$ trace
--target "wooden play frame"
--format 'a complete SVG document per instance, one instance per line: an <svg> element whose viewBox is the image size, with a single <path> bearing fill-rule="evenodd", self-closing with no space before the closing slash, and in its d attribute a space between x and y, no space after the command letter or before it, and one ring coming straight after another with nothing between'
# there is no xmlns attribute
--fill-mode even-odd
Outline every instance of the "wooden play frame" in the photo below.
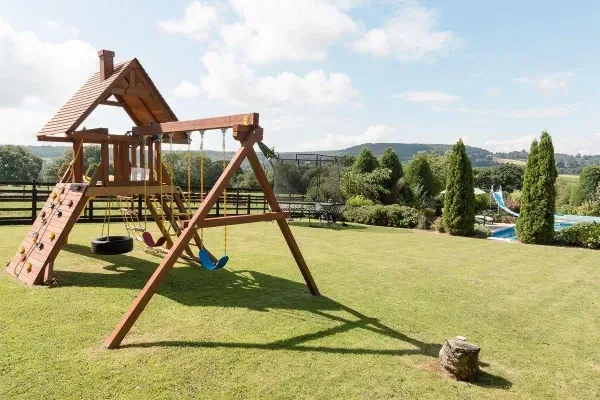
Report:
<svg viewBox="0 0 600 400"><path fill-rule="evenodd" d="M46 202L21 245L7 265L6 271L14 277L30 285L52 285L55 258L67 242L69 234L89 200L97 196L122 196L143 195L147 207L167 241L164 258L105 343L107 349L117 348L180 257L198 261L190 247L192 239L199 248L204 248L198 230L202 228L242 224L265 221L276 221L311 294L320 295L312 276L287 222L288 213L282 211L272 190L253 146L262 141L263 130L259 123L259 113L251 113L182 121L178 120L137 59L113 65L114 51L99 50L100 68L42 129L37 136L39 141L73 143L73 160ZM161 146L166 139L171 143L188 144L193 131L220 130L233 129L233 138L241 144L217 181L193 215L173 226L178 238L174 241L165 232L159 216L150 198L160 195L158 203L168 217L177 212L188 215L180 195L174 195L173 210L167 206L163 193L173 193L173 183L162 161ZM271 211L263 214L239 215L206 218L244 160L248 160ZM136 125L127 135L110 135L107 128L77 129L98 105L121 107ZM101 144L101 162L92 177L84 181L83 143ZM148 178L144 178L144 182L132 181L131 168L138 166L148 171ZM109 175L109 157L112 148L114 177Z"/></svg>

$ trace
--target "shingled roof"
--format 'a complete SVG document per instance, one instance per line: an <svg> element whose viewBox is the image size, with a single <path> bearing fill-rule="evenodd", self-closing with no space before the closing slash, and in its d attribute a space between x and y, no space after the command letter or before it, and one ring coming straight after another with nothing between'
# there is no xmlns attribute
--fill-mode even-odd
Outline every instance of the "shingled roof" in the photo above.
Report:
<svg viewBox="0 0 600 400"><path fill-rule="evenodd" d="M99 52L101 67L101 71L95 73L52 118L37 135L39 140L44 140L44 137L53 136L68 135L75 131L92 112L99 105L103 103L122 107L132 120L136 126L148 125L152 122L170 122L177 121L177 118L137 59L123 62L112 67L112 59L114 53L103 50ZM110 55L109 63L104 64L102 53ZM108 100L113 95L116 101Z"/></svg>

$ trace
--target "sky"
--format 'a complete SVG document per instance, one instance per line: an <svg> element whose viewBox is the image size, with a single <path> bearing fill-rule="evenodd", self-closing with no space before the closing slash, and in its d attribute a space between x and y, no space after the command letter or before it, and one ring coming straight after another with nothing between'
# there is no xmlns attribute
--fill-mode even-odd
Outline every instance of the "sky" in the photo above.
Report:
<svg viewBox="0 0 600 400"><path fill-rule="evenodd" d="M466 144L496 151L524 150L545 129L553 136L556 151L574 154L600 154L600 88L599 73L600 2L588 1L372 0L143 1L109 0L100 1L0 1L0 143L36 144L35 134L98 68L97 50L108 49L116 52L115 62L138 58L180 120L252 112L260 113L265 143L279 151L306 151L339 149L371 142L452 143L462 137ZM116 133L130 130L132 123L117 107L101 107L83 124L88 128L107 127ZM207 148L219 148L221 137L207 134Z"/></svg>

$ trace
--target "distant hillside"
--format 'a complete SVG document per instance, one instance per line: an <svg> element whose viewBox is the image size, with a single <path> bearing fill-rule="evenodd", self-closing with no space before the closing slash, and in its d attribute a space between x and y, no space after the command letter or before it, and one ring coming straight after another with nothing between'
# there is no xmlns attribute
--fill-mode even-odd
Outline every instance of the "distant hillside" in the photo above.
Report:
<svg viewBox="0 0 600 400"><path fill-rule="evenodd" d="M584 167L591 165L600 165L600 155L584 155L578 154L574 156L569 154L559 153L555 154L556 165L560 174L575 175L579 175ZM517 163L525 164L528 157L528 152L523 150L524 151L515 151L507 153L495 153L494 156L500 159Z"/></svg>
<svg viewBox="0 0 600 400"><path fill-rule="evenodd" d="M51 159L56 158L62 156L67 149L71 149L71 147L63 146L38 145L28 145L30 146L25 146L30 152L41 158L46 159Z"/></svg>
<svg viewBox="0 0 600 400"><path fill-rule="evenodd" d="M440 144L422 144L390 143L368 143L339 150L306 152L307 153L315 153L339 156L346 155L357 156L364 147L369 148L375 156L379 157L388 147L392 147L402 162L406 163L412 159L414 155L420 152L425 152L434 151L441 155L443 155L452 148L452 145ZM475 147L467 146L467 153L471 159L473 166L480 167L492 166L497 164L493 159L493 154L487 150ZM299 153L287 152L279 153L285 158L292 158Z"/></svg>

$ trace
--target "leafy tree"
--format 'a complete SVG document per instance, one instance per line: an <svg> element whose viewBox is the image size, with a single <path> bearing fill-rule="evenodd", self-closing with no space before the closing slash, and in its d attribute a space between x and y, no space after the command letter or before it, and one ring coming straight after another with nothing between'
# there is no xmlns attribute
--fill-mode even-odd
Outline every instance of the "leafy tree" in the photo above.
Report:
<svg viewBox="0 0 600 400"><path fill-rule="evenodd" d="M252 168L246 168L242 173L238 175L234 182L234 186L240 188L251 188L255 189L260 188L260 186Z"/></svg>
<svg viewBox="0 0 600 400"><path fill-rule="evenodd" d="M428 162L427 155L423 153L418 153L409 164L406 170L405 175L406 182L410 185L412 191L415 192L420 185L424 194L432 197L438 194L441 190L442 185L434 175Z"/></svg>
<svg viewBox="0 0 600 400"><path fill-rule="evenodd" d="M578 206L588 201L592 200L595 193L596 189L600 183L600 166L594 165L590 165L583 169L579 179L579 184L573 195L573 205Z"/></svg>
<svg viewBox="0 0 600 400"><path fill-rule="evenodd" d="M398 182L398 180L404 176L404 172L400 160L392 148L388 147L383 153L380 160L380 165L382 168L386 168L391 171L390 176L387 187L391 191Z"/></svg>
<svg viewBox="0 0 600 400"><path fill-rule="evenodd" d="M358 173L366 173L373 172L379 166L378 162L376 158L372 153L370 149L365 146L361 151L359 155L352 166L353 172Z"/></svg>
<svg viewBox="0 0 600 400"><path fill-rule="evenodd" d="M475 178L474 182L474 186L485 190L489 190L493 184L498 189L501 185L505 192L510 192L521 189L523 184L524 168L518 165L508 163L489 168L479 168L474 170L474 174Z"/></svg>
<svg viewBox="0 0 600 400"><path fill-rule="evenodd" d="M556 179L558 175L554 155L554 149L550 135L545 130L538 145L536 140L532 144L527 163L521 201L521 213L517 223L517 234L520 240L525 243L547 244L552 242L554 234L554 217L556 205Z"/></svg>
<svg viewBox="0 0 600 400"><path fill-rule="evenodd" d="M344 169L342 172L340 185L341 187L342 194L345 198L349 198L357 196L361 196L375 202L380 202L380 200L389 194L389 191L385 185L391 175L391 171L386 168L378 168L372 172L362 173L357 173L352 169Z"/></svg>
<svg viewBox="0 0 600 400"><path fill-rule="evenodd" d="M444 187L447 179L447 175L449 167L449 158L446 154L440 155L437 151L432 150L424 154L435 177L440 184L440 187Z"/></svg>
<svg viewBox="0 0 600 400"><path fill-rule="evenodd" d="M23 146L5 145L0 147L0 179L5 180L31 180L37 178L42 168L43 162L41 158L36 156L30 152Z"/></svg>
<svg viewBox="0 0 600 400"><path fill-rule="evenodd" d="M444 199L444 223L447 231L452 235L467 236L472 236L474 232L475 218L475 199L473 183L473 175L471 163L466 153L465 146L461 138L454 147L451 153L449 168L446 186L446 193Z"/></svg>

